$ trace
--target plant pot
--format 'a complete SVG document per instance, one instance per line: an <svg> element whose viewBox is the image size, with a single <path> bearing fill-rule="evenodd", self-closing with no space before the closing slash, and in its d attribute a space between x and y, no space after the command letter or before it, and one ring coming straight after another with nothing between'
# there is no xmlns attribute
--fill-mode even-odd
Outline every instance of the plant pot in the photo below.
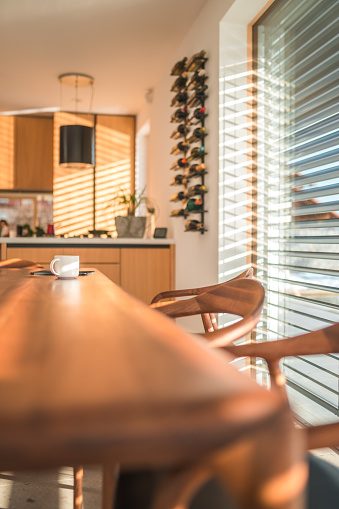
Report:
<svg viewBox="0 0 339 509"><path fill-rule="evenodd" d="M140 216L117 216L115 219L115 223L118 237L138 238L142 238L144 236L145 230L146 221L146 217Z"/></svg>

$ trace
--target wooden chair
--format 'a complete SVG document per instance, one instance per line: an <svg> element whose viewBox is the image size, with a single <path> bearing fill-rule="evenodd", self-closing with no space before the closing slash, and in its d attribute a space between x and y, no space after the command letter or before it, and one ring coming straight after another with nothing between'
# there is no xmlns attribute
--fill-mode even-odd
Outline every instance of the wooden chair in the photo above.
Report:
<svg viewBox="0 0 339 509"><path fill-rule="evenodd" d="M157 294L152 300L151 305L170 299L175 299L185 297L197 296L207 291L212 290L218 287L220 285L216 284L214 285L191 289L174 290L166 291ZM217 321L214 313L203 313L201 316L205 332L211 332L218 329ZM253 268L249 268L234 278L228 281L228 282L240 279L253 279Z"/></svg>
<svg viewBox="0 0 339 509"><path fill-rule="evenodd" d="M241 320L231 324L222 329L206 332L202 335L207 338L214 347L227 345L251 332L258 322L262 309L264 303L265 293L263 286L258 281L251 279L237 279L227 282L212 286L206 291L188 299L166 303L159 303L150 305L171 318L176 318L201 314L227 313L227 314L240 316Z"/></svg>
<svg viewBox="0 0 339 509"><path fill-rule="evenodd" d="M197 314L202 311L210 312L212 308L216 312L223 312L241 315L243 319L231 325L219 330L202 334L209 342L210 347L223 348L235 358L244 357L259 357L264 359L267 363L271 379L272 388L281 392L282 396L287 399L285 384L286 380L280 369L280 360L287 356L310 355L334 353L339 353L339 323L318 331L310 332L296 337L260 343L247 343L240 345L230 344L235 340L242 337L254 328L260 317L264 296L264 290L259 282L253 280L238 280L213 286L211 290L191 299L161 305L158 310L173 318ZM339 424L320 427L311 427L306 430L308 449L337 446L339 442Z"/></svg>
<svg viewBox="0 0 339 509"><path fill-rule="evenodd" d="M207 334L210 339L217 332L212 325L215 313L227 313L239 315L243 318L238 322L227 327L227 331L231 342L251 331L259 319L264 300L265 291L261 284L251 278L254 270L250 269L232 280L221 284L201 288L163 292L154 297L151 307L172 318L194 315L202 315L204 326L213 331ZM117 472L118 466L113 464L104 467L103 494L104 498L103 509L111 509L111 501L116 485ZM169 302L160 302L164 299L194 295L188 299ZM75 480L75 489L77 484Z"/></svg>
<svg viewBox="0 0 339 509"><path fill-rule="evenodd" d="M267 363L271 378L272 390L277 390L287 403L287 395L285 385L285 378L280 369L279 363L282 358L288 356L339 353L339 323L325 329L305 334L292 338L269 342L259 343L248 343L241 345L234 345L230 343L243 335L243 330L237 332L237 328L242 326L241 321L232 325L231 337L228 333L228 327L203 334L210 342L210 347L219 347L232 354L236 358L249 356L250 357L262 357ZM207 463L203 463L189 469L184 468L168 477L162 486L155 504L155 509L173 509L179 507L183 509L188 508L195 492L211 477L211 471ZM222 286L216 285L203 299L195 298L160 306L158 310L173 318L195 314L202 308L205 313L211 309L206 307L206 301L210 304L217 298L215 291L219 286L223 292L232 289L232 281L229 287L227 283ZM309 450L326 447L339 447L339 423L304 428L299 431L304 435L305 444L305 450ZM244 305L244 300L237 298L234 305L238 310ZM229 306L223 306L224 311L230 312ZM240 280L236 285L245 285ZM253 320L252 325L254 326L258 320ZM211 301L206 297L213 297Z"/></svg>
<svg viewBox="0 0 339 509"><path fill-rule="evenodd" d="M249 343L241 345L229 345L224 348L236 358L243 357L262 358L266 361L270 375L272 389L280 391L283 396L287 398L286 387L286 380L280 368L280 362L284 357L306 355L315 355L322 354L339 353L339 322L329 327L290 338L264 342L260 343ZM307 440L307 449L326 447L335 447L339 445L339 422L332 425L328 425L306 428Z"/></svg>
<svg viewBox="0 0 339 509"><path fill-rule="evenodd" d="M6 260L0 261L0 268L4 268L8 269L8 268L12 269L25 268L37 266L40 266L35 262L18 258L13 258Z"/></svg>
<svg viewBox="0 0 339 509"><path fill-rule="evenodd" d="M205 329L211 331L205 335L212 339L214 334L218 333L216 321L214 317L214 313L228 313L243 317L240 321L227 327L227 333L230 341L237 339L251 331L259 319L265 296L264 288L259 282L252 280L253 270L249 269L232 280L225 283L200 288L163 292L154 297L151 307L172 318L201 314ZM110 491L109 487L113 484L110 479L116 479L114 475L115 465L110 473L110 467L104 468L104 493ZM163 300L171 298L183 297L186 296L193 296L188 299L169 302ZM103 504L103 509L110 509L110 505Z"/></svg>
<svg viewBox="0 0 339 509"><path fill-rule="evenodd" d="M232 354L234 358L247 356L254 357L260 357L266 360L271 376L273 390L278 392L287 402L287 397L285 389L285 378L279 369L279 362L283 357L290 356L335 353L339 353L339 323L324 329L288 339L262 343L254 343L239 345L230 345L222 347L228 352ZM211 479L211 467L206 461L190 468L183 468L169 475L163 482L158 491L156 501L152 509L185 509L189 507L196 492ZM339 446L339 422L335 423L305 428L296 431L302 435L305 445L305 451L319 448ZM318 469L322 467L321 461L313 460L318 462ZM225 344L229 343L225 336ZM227 337L227 328L224 332ZM232 486L229 487L232 494ZM215 346L212 341L211 346ZM219 494L219 498L224 496ZM223 460L227 460L226 456Z"/></svg>

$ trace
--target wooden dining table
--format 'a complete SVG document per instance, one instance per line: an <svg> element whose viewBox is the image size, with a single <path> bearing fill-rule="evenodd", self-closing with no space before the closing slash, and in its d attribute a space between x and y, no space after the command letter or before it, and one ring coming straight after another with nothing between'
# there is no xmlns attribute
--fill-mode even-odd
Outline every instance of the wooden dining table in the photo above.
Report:
<svg viewBox="0 0 339 509"><path fill-rule="evenodd" d="M31 275L31 269L2 269L0 273L0 470L41 469L65 465L88 464L102 464L117 461L125 468L167 468L191 463L207 457L216 458L215 465L217 473L226 480L230 473L223 465L218 454L241 443L247 445L239 457L239 466L232 469L249 478L253 501L252 508L303 508L302 492L304 481L296 482L296 474L304 468L303 445L295 431L288 403L277 394L267 391L229 364L230 359L226 353L210 350L203 340L187 333L169 319L131 296L99 272L70 280L61 280L51 276ZM284 482L284 490L276 490L279 483Z"/></svg>

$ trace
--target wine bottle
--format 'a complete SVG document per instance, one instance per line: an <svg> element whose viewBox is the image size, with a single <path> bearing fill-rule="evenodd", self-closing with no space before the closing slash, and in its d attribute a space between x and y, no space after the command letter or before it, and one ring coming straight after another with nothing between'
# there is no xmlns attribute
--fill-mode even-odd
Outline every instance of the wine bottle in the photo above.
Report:
<svg viewBox="0 0 339 509"><path fill-rule="evenodd" d="M188 75L186 71L179 76L178 77L173 84L171 90L173 92L178 92L186 86L187 81L187 77Z"/></svg>
<svg viewBox="0 0 339 509"><path fill-rule="evenodd" d="M185 167L189 166L189 163L186 158L180 158L172 165L171 170L177 170L181 168L185 168Z"/></svg>
<svg viewBox="0 0 339 509"><path fill-rule="evenodd" d="M172 114L171 119L171 123L175 123L180 122L185 119L188 115L187 107L181 107L183 108L179 108Z"/></svg>
<svg viewBox="0 0 339 509"><path fill-rule="evenodd" d="M179 174L177 175L175 175L175 177L171 179L170 184L171 186L175 185L179 185L186 184L187 182L187 178L185 175Z"/></svg>
<svg viewBox="0 0 339 509"><path fill-rule="evenodd" d="M188 168L185 169L185 175L187 178L191 178L197 176L199 176L206 173L205 171L206 169L206 164L204 163L200 163L202 164L196 164L192 165Z"/></svg>
<svg viewBox="0 0 339 509"><path fill-rule="evenodd" d="M180 105L185 104L186 101L188 97L188 95L186 91L180 91L174 96L171 102L171 107L175 107Z"/></svg>
<svg viewBox="0 0 339 509"><path fill-rule="evenodd" d="M171 153L171 154L176 155L180 153L181 152L185 153L188 151L189 147L188 142L180 142L172 148Z"/></svg>
<svg viewBox="0 0 339 509"><path fill-rule="evenodd" d="M185 231L204 231L204 227L203 223L196 220L190 220L185 222Z"/></svg>
<svg viewBox="0 0 339 509"><path fill-rule="evenodd" d="M187 161L189 162L195 159L201 158L207 154L204 146L199 146L201 147L193 147L191 150L189 157L187 157Z"/></svg>
<svg viewBox="0 0 339 509"><path fill-rule="evenodd" d="M203 50L199 52L194 54L188 61L186 65L186 71L191 72L193 72L200 68L204 63L207 59L206 56L206 52L207 51Z"/></svg>
<svg viewBox="0 0 339 509"><path fill-rule="evenodd" d="M207 90L207 85L205 85L205 82L207 78L206 70L205 69L201 69L197 71L196 71L192 77L189 80L186 85L187 90L193 90L205 86Z"/></svg>
<svg viewBox="0 0 339 509"><path fill-rule="evenodd" d="M205 107L201 107L194 110L191 116L187 118L187 124L189 125L196 124L201 121L207 116L206 109Z"/></svg>
<svg viewBox="0 0 339 509"><path fill-rule="evenodd" d="M204 91L200 90L196 90L190 97L187 102L187 106L190 108L192 108L200 104L203 105L206 98L207 98L207 94Z"/></svg>
<svg viewBox="0 0 339 509"><path fill-rule="evenodd" d="M207 91L208 87L206 84L201 84L200 86L195 88L193 91L192 95L189 97L193 97L196 94L203 93Z"/></svg>
<svg viewBox="0 0 339 509"><path fill-rule="evenodd" d="M176 138L184 137L189 133L190 129L186 124L181 124L177 126L177 130L176 128L172 133L170 137L173 139L178 139Z"/></svg>
<svg viewBox="0 0 339 509"><path fill-rule="evenodd" d="M205 185L198 185L200 184L189 187L186 191L186 195L187 197L191 197L195 195L199 195L203 194L207 192L207 189Z"/></svg>
<svg viewBox="0 0 339 509"><path fill-rule="evenodd" d="M177 201L184 200L186 196L185 193L185 191L180 191L180 192L173 194L170 199L171 202L175 202Z"/></svg>
<svg viewBox="0 0 339 509"><path fill-rule="evenodd" d="M187 57L184 57L183 59L175 63L171 71L171 75L178 75L182 74L185 70L187 61Z"/></svg>
<svg viewBox="0 0 339 509"><path fill-rule="evenodd" d="M203 203L202 199L200 198L192 198L190 199L189 199L186 205L186 209L188 212L201 211Z"/></svg>
<svg viewBox="0 0 339 509"><path fill-rule="evenodd" d="M178 216L185 216L186 214L185 209L175 209L177 210L172 210L171 212L171 216L175 217Z"/></svg>
<svg viewBox="0 0 339 509"><path fill-rule="evenodd" d="M191 137L186 141L191 144L195 142L196 141L203 139L207 134L207 130L206 127L202 127L198 128L195 128L193 132Z"/></svg>

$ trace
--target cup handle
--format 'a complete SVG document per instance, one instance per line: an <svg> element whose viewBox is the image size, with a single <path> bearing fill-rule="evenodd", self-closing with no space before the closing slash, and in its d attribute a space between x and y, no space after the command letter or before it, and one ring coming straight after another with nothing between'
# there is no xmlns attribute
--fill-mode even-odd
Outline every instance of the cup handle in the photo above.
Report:
<svg viewBox="0 0 339 509"><path fill-rule="evenodd" d="M54 266L56 262L60 260L59 258L55 258L51 261L50 265L50 269L52 273L56 276L60 276L60 274L59 274L54 270Z"/></svg>

